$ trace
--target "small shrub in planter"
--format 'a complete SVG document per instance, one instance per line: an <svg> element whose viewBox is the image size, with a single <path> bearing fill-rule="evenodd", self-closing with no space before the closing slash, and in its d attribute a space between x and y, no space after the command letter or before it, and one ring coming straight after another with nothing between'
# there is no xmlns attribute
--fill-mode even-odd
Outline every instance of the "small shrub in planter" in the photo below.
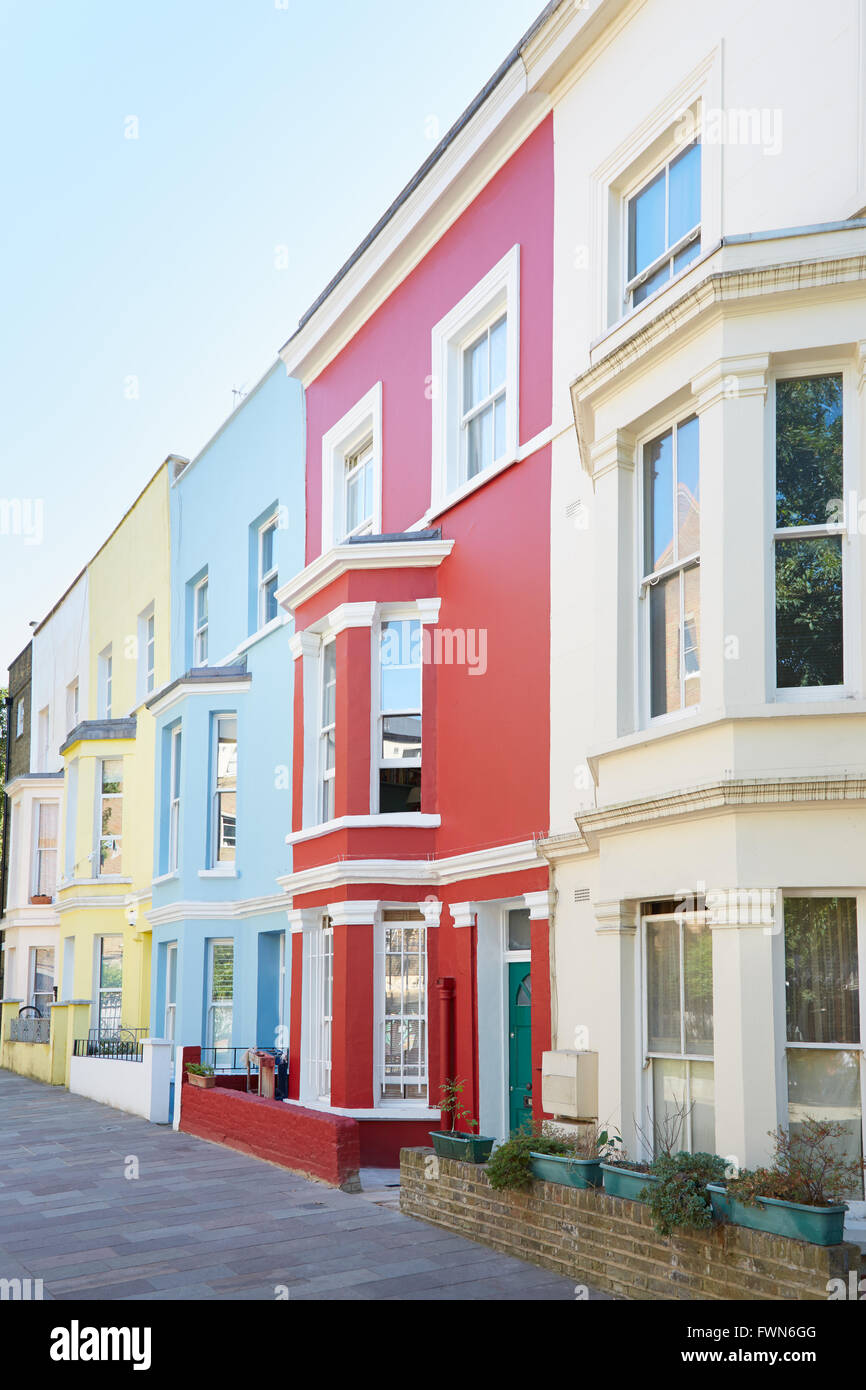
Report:
<svg viewBox="0 0 866 1390"><path fill-rule="evenodd" d="M203 1088L211 1088L215 1086L215 1075L212 1067L194 1063L186 1063L185 1068L190 1084Z"/></svg>
<svg viewBox="0 0 866 1390"><path fill-rule="evenodd" d="M863 1163L843 1158L839 1147L849 1133L842 1123L808 1117L795 1134L781 1126L772 1135L775 1150L772 1166L742 1171L726 1183L712 1184L709 1190L714 1211L718 1218L748 1227L824 1245L835 1244L843 1239L846 1196L862 1191Z"/></svg>
<svg viewBox="0 0 866 1390"><path fill-rule="evenodd" d="M456 1127L459 1122L465 1124L471 1129L477 1128L477 1120L462 1106L461 1099L465 1083L461 1078L450 1078L441 1084L439 1106L441 1113L450 1117L451 1129L429 1132L436 1156L453 1158L476 1163L484 1163L488 1159L494 1143L494 1138L458 1131Z"/></svg>
<svg viewBox="0 0 866 1390"><path fill-rule="evenodd" d="M618 1137L597 1131L586 1140L576 1142L569 1138L547 1133L539 1125L530 1130L517 1131L495 1151L487 1166L487 1175L491 1185L497 1189L527 1190L533 1179L579 1188L601 1186L601 1163L603 1155L620 1142Z"/></svg>
<svg viewBox="0 0 866 1390"><path fill-rule="evenodd" d="M713 1213L707 1190L707 1183L723 1181L726 1169L725 1161L718 1155L700 1152L692 1153L682 1151L672 1155L663 1154L650 1165L650 1174L656 1181L644 1187L640 1199L648 1203L655 1229L663 1236L669 1236L677 1229L702 1230L712 1225Z"/></svg>
<svg viewBox="0 0 866 1390"><path fill-rule="evenodd" d="M487 1164L486 1173L491 1187L498 1190L527 1190L533 1181L533 1156L548 1155L563 1157L574 1151L564 1139L542 1133L540 1126L531 1130L517 1131L499 1146Z"/></svg>

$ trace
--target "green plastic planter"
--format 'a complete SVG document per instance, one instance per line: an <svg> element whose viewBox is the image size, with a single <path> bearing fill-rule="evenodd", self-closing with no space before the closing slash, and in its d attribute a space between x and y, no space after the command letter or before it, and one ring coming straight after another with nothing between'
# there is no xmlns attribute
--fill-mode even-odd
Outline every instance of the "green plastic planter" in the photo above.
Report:
<svg viewBox="0 0 866 1390"><path fill-rule="evenodd" d="M580 1159L567 1156L547 1155L531 1152L531 1169L533 1177L538 1180L582 1189L600 1187L602 1183L601 1163L600 1159Z"/></svg>
<svg viewBox="0 0 866 1390"><path fill-rule="evenodd" d="M834 1245L843 1241L846 1204L823 1207L799 1204L770 1198L759 1198L757 1205L748 1205L728 1197L724 1186L708 1184L714 1216L718 1219L752 1229L800 1240L819 1245Z"/></svg>
<svg viewBox="0 0 866 1390"><path fill-rule="evenodd" d="M438 1157L455 1159L475 1163L485 1163L490 1156L495 1139L491 1137L471 1135L452 1131L429 1132L435 1153Z"/></svg>
<svg viewBox="0 0 866 1390"><path fill-rule="evenodd" d="M620 1166L603 1163L600 1165L603 1175L605 1193L612 1196L641 1202L640 1192L645 1188L661 1181L659 1177Z"/></svg>

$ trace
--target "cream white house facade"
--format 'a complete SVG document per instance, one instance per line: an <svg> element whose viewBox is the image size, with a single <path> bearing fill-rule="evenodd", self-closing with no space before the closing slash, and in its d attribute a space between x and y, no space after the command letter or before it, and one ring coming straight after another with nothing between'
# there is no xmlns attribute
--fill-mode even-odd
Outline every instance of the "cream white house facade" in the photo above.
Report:
<svg viewBox="0 0 866 1390"><path fill-rule="evenodd" d="M632 1153L650 1147L660 1124L681 1120L681 1143L754 1165L770 1156L768 1131L813 1113L844 1123L851 1152L862 1151L865 1103L860 1017L866 934L866 458L866 7L857 0L828 0L819 15L802 0L753 4L649 2L559 6L535 40L550 56L556 159L550 833L539 846L551 865L553 1047L598 1054L598 1117L619 1127Z"/></svg>

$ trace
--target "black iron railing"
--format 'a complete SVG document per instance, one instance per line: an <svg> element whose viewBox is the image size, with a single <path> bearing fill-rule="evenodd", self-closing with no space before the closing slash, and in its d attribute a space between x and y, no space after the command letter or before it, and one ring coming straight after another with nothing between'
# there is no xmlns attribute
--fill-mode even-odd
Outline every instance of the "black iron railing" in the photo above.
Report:
<svg viewBox="0 0 866 1390"><path fill-rule="evenodd" d="M258 1065L255 1059L255 1053L265 1053L277 1059L286 1055L279 1050L269 1047L248 1048L242 1047L233 1047L211 1048L201 1047L201 1065L212 1067L215 1072L222 1073L236 1072L245 1074L247 1070L247 1055L250 1054L250 1071L258 1071Z"/></svg>
<svg viewBox="0 0 866 1390"><path fill-rule="evenodd" d="M81 1057L139 1062L143 1061L142 1040L149 1035L149 1029L145 1028L112 1030L110 1033L102 1032L98 1028L90 1030L87 1039L74 1039L73 1056Z"/></svg>

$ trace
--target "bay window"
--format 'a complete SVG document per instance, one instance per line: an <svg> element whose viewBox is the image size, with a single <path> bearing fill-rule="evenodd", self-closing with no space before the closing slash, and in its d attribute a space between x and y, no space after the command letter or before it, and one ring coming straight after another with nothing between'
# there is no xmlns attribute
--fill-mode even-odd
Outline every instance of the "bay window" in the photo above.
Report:
<svg viewBox="0 0 866 1390"><path fill-rule="evenodd" d="M841 1145L845 1158L859 1163L862 1152L862 1129L859 970L857 903L855 897L787 896L784 901L784 936L788 1109L788 1123L793 1134L808 1116L841 1123L847 1134ZM858 1191L846 1195L858 1200L863 1198L862 1184Z"/></svg>
<svg viewBox="0 0 866 1390"><path fill-rule="evenodd" d="M658 1150L662 1136L676 1147L693 1151L715 1152L713 1040L713 990L712 933L703 913L677 913L660 910L665 905L654 905L643 921L645 1000L645 1054L649 1062L649 1106L653 1143Z"/></svg>
<svg viewBox="0 0 866 1390"><path fill-rule="evenodd" d="M36 804L36 831L34 861L33 892L34 896L45 896L53 898L56 888L57 870L59 806L57 802L41 802Z"/></svg>
<svg viewBox="0 0 866 1390"><path fill-rule="evenodd" d="M636 307L678 274L699 256L701 247L701 145L697 141L673 157L627 201L628 251L626 307Z"/></svg>
<svg viewBox="0 0 866 1390"><path fill-rule="evenodd" d="M427 1051L426 928L422 915L402 909L386 909L383 914L382 935L383 985L382 1032L380 1051L381 1063L379 1094L382 1100L412 1100L428 1102Z"/></svg>
<svg viewBox="0 0 866 1390"><path fill-rule="evenodd" d="M327 822L335 817L336 689L336 644L333 639L322 647L320 664L321 670L319 748L319 818L321 822Z"/></svg>
<svg viewBox="0 0 866 1390"><path fill-rule="evenodd" d="M211 867L234 863L236 857L237 803L237 716L233 713L213 716L212 784L211 795Z"/></svg>
<svg viewBox="0 0 866 1390"><path fill-rule="evenodd" d="M181 767L182 733L180 724L170 731L169 801L168 849L167 872L173 872L178 868L179 860L180 811L181 799Z"/></svg>
<svg viewBox="0 0 866 1390"><path fill-rule="evenodd" d="M309 978L309 990L308 997L311 1026L309 1032L310 1048L308 1078L308 1088L312 1097L325 1102L330 1102L331 1086L332 1032L333 1012L333 963L334 941L333 928L329 918L325 918L321 928L310 932L305 970Z"/></svg>
<svg viewBox="0 0 866 1390"><path fill-rule="evenodd" d="M383 621L380 628L377 750L379 773L379 813L420 812L422 763L422 625L419 619L394 619Z"/></svg>
<svg viewBox="0 0 866 1390"><path fill-rule="evenodd" d="M775 658L777 690L789 692L796 689L842 687L845 679L844 662L843 565L841 510L843 505L843 381L841 373L777 380L775 390L776 420L775 603Z"/></svg>
<svg viewBox="0 0 866 1390"><path fill-rule="evenodd" d="M231 1064L232 1029L233 1025L234 943L231 939L210 940L208 954L207 1014L206 1025L206 1047L214 1052L212 1066L227 1066Z"/></svg>
<svg viewBox="0 0 866 1390"><path fill-rule="evenodd" d="M700 644L701 640L700 567L700 457L698 417L690 416L643 446L643 504L644 522L642 600L647 605L649 697L649 713L652 718L695 707L700 703Z"/></svg>
<svg viewBox="0 0 866 1390"><path fill-rule="evenodd" d="M31 947L29 1003L40 1010L43 1017L48 1017L48 1006L54 1002L56 997L55 976L55 951L53 947Z"/></svg>
<svg viewBox="0 0 866 1390"><path fill-rule="evenodd" d="M97 986L97 1025L99 1038L116 1035L121 1025L123 960L123 938L120 934L103 936L98 939Z"/></svg>
<svg viewBox="0 0 866 1390"><path fill-rule="evenodd" d="M103 759L99 766L99 872L101 876L122 874L123 798L123 759Z"/></svg>

